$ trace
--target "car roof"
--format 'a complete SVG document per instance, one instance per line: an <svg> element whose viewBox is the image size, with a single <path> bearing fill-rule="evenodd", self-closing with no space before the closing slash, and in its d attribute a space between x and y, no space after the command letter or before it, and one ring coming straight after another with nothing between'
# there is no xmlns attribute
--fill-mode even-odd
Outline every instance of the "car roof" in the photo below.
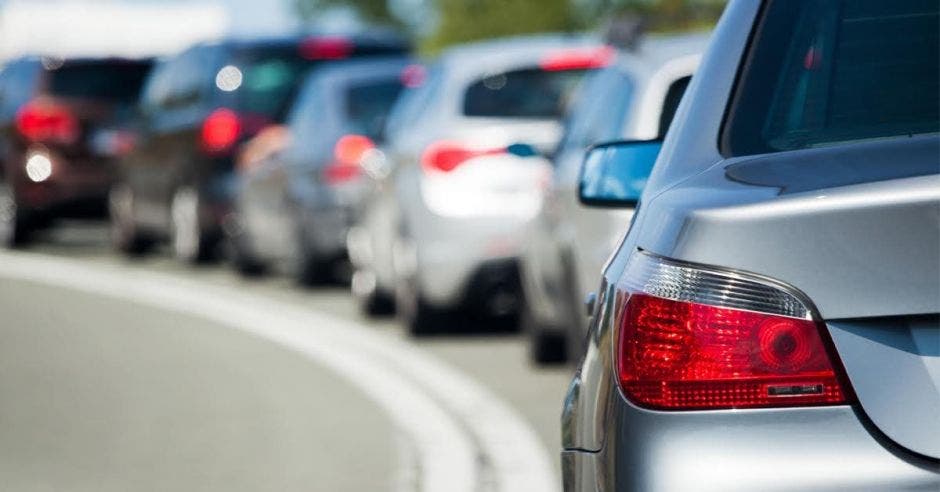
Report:
<svg viewBox="0 0 940 492"><path fill-rule="evenodd" d="M385 78L392 74L398 74L401 70L414 62L409 56L385 56L387 57L362 58L326 64L310 73L310 78L320 80L330 84L341 83L357 80L375 78Z"/></svg>
<svg viewBox="0 0 940 492"><path fill-rule="evenodd" d="M603 45L599 38L584 35L566 34L541 34L537 35L520 36L468 43L453 47L441 53L439 61L444 70L452 73L477 74L488 72L495 69L504 70L514 67L530 66L536 64L540 58L554 50Z"/></svg>

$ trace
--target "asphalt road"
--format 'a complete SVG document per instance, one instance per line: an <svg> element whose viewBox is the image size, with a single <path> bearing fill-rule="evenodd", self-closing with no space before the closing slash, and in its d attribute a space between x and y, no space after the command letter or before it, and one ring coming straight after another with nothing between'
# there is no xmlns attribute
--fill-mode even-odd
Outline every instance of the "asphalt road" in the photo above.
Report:
<svg viewBox="0 0 940 492"><path fill-rule="evenodd" d="M550 490L558 487L558 415L570 374L567 368L536 369L527 362L523 338L510 334L467 334L414 340L401 333L392 320L365 320L342 287L303 291L285 279L244 280L223 266L186 268L158 255L133 262L110 254L102 226L72 225L54 231L30 250L0 255L0 489L21 491L200 490L358 491L389 490Z"/></svg>

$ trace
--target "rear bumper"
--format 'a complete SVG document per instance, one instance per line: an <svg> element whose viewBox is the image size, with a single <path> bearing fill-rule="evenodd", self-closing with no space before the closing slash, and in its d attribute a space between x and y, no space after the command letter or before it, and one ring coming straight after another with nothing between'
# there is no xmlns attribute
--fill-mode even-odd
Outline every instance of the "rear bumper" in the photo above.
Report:
<svg viewBox="0 0 940 492"><path fill-rule="evenodd" d="M940 465L897 450L874 430L849 406L762 410L675 412L657 412L638 409L618 395L611 409L610 426L603 449L596 453L571 450L562 453L564 481L568 491L623 490L718 490L726 491L883 490L937 490L940 486Z"/></svg>

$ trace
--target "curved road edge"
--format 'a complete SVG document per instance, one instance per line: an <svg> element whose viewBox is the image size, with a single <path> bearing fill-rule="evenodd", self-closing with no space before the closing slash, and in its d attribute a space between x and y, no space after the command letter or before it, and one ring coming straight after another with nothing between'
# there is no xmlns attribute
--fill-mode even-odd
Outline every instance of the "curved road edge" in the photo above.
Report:
<svg viewBox="0 0 940 492"><path fill-rule="evenodd" d="M421 491L534 490L550 492L559 490L548 452L518 413L479 383L431 355L391 334L380 332L356 322L287 303L252 295L236 288L218 286L171 275L118 266L87 265L79 261L39 254L2 252L0 256L0 276L64 287L201 317L271 341L302 354L348 381L381 408L414 444Z"/></svg>

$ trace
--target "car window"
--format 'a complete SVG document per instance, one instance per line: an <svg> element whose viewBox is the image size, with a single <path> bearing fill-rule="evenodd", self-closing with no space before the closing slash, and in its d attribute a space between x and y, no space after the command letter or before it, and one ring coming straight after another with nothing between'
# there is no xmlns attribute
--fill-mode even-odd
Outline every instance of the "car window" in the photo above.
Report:
<svg viewBox="0 0 940 492"><path fill-rule="evenodd" d="M345 92L345 115L347 120L356 132L372 137L378 136L391 108L402 90L402 84L398 77L390 80L371 81L350 86Z"/></svg>
<svg viewBox="0 0 940 492"><path fill-rule="evenodd" d="M89 61L87 62L70 62L50 71L49 77L48 92L55 96L89 98L127 103L136 101L146 78L153 64L148 61Z"/></svg>
<svg viewBox="0 0 940 492"><path fill-rule="evenodd" d="M569 118L566 120L564 134L559 147L559 151L581 150L594 144L622 139L623 129L635 90L631 78L621 70L614 66L594 73L587 78L575 97Z"/></svg>
<svg viewBox="0 0 940 492"><path fill-rule="evenodd" d="M286 119L291 103L295 97L300 83L314 62L302 57L296 46L291 45L287 47L268 47L248 49L240 52L227 68L233 67L239 71L240 85L233 90L235 97L235 109L245 113L261 115L280 121Z"/></svg>
<svg viewBox="0 0 940 492"><path fill-rule="evenodd" d="M489 74L473 82L467 87L464 97L463 115L473 117L516 118L533 118L550 119L564 116L569 97L584 76L586 70L545 70L538 68L530 68L499 73Z"/></svg>
<svg viewBox="0 0 940 492"><path fill-rule="evenodd" d="M0 86L2 93L2 99L0 99L0 118L7 120L13 117L20 107L30 99L35 92L39 70L39 62L22 61L12 63L6 67L3 73L3 81Z"/></svg>
<svg viewBox="0 0 940 492"><path fill-rule="evenodd" d="M424 70L421 75L413 78L424 80L413 80L410 87L404 90L398 100L394 105L388 119L386 127L386 133L390 137L409 127L422 118L427 111L435 110L433 102L444 85L444 70L441 64L437 63ZM420 67L415 66L413 72L421 71Z"/></svg>
<svg viewBox="0 0 940 492"><path fill-rule="evenodd" d="M744 155L800 149L848 141L937 132L940 125L940 65L938 30L940 2L933 0L772 0L767 3L756 31L730 107L721 140L722 151L727 155Z"/></svg>
<svg viewBox="0 0 940 492"><path fill-rule="evenodd" d="M658 138L664 138L674 117L680 102L691 80L691 76L676 79L670 86L665 97L659 123Z"/></svg>

